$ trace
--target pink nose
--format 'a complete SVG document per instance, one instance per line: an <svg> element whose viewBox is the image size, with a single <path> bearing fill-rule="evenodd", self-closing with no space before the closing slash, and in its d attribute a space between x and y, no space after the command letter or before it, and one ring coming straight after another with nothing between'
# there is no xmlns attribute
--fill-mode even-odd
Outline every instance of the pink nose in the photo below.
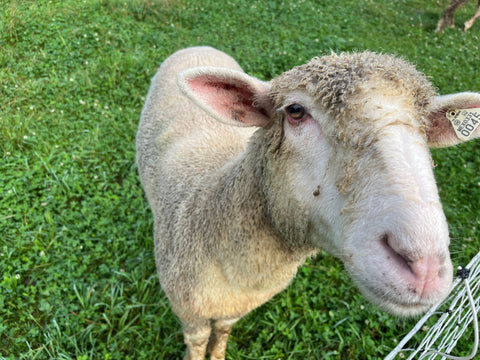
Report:
<svg viewBox="0 0 480 360"><path fill-rule="evenodd" d="M440 257L439 255L429 254L410 262L405 260L414 276L414 292L421 297L428 297L444 286L444 279L446 270L445 267L445 260Z"/></svg>

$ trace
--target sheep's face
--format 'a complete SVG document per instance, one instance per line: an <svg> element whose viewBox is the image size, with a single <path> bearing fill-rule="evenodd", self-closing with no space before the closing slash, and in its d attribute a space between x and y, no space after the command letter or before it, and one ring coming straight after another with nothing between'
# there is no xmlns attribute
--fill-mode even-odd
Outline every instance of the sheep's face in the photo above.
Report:
<svg viewBox="0 0 480 360"><path fill-rule="evenodd" d="M282 160L289 162L283 166L288 172L289 185L309 220L309 240L340 258L362 291L371 301L396 314L403 315L417 314L443 298L449 291L452 279L452 266L449 254L449 234L433 174L432 163L425 133L426 120L413 104L413 99L387 87L379 88L369 83L362 87L349 103L349 108L340 114L329 113L308 93L299 89L287 94L278 108L283 120L283 152L288 153Z"/></svg>

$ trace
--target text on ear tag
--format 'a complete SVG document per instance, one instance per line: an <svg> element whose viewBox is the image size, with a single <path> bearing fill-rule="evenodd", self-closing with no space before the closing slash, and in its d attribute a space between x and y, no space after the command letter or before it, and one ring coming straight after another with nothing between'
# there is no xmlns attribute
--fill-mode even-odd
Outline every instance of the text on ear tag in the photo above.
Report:
<svg viewBox="0 0 480 360"><path fill-rule="evenodd" d="M464 141L468 141L473 134L475 130L480 124L480 108L474 108L470 109L452 109L447 111L446 115L453 127L458 138Z"/></svg>

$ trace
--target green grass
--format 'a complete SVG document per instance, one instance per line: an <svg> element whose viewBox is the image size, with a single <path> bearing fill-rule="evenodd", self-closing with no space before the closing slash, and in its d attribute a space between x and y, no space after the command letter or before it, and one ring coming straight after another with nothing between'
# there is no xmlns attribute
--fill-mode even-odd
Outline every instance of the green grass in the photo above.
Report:
<svg viewBox="0 0 480 360"><path fill-rule="evenodd" d="M439 92L480 91L479 42L480 22L467 33L448 29L442 36L434 33L436 23L448 1L412 1L370 0L316 1L120 0L0 1L0 358L14 359L179 359L184 351L179 323L172 313L155 275L152 239L152 217L138 179L134 161L136 127L150 80L161 62L172 52L187 46L209 44L234 56L248 73L266 80L313 57L334 51L371 50L396 54L413 62L432 79ZM304 265L289 288L236 324L229 342L228 359L378 359L386 355L415 322L386 315L368 303L355 288L338 261L325 254ZM434 151L437 178L452 237L451 253L455 265L467 263L480 247L480 170L479 141L448 149ZM457 13L458 28L475 12L473 2ZM468 353L471 340L463 343Z"/></svg>

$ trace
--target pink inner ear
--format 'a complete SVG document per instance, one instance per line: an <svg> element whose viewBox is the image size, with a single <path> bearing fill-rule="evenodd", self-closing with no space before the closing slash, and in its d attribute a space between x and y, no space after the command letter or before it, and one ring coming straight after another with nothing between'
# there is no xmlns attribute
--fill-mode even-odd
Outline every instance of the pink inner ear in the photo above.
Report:
<svg viewBox="0 0 480 360"><path fill-rule="evenodd" d="M440 111L435 113L430 116L430 125L427 131L427 135L428 141L435 144L438 143L444 143L448 144L452 142L456 137L454 130L449 120L447 119L446 114L447 109L443 109Z"/></svg>
<svg viewBox="0 0 480 360"><path fill-rule="evenodd" d="M254 106L254 97L255 95L248 85L240 82L236 83L227 80L205 75L193 78L188 82L192 91L201 97L208 106L222 117L249 125L253 125L260 126L258 119L258 115L266 116L264 112Z"/></svg>

